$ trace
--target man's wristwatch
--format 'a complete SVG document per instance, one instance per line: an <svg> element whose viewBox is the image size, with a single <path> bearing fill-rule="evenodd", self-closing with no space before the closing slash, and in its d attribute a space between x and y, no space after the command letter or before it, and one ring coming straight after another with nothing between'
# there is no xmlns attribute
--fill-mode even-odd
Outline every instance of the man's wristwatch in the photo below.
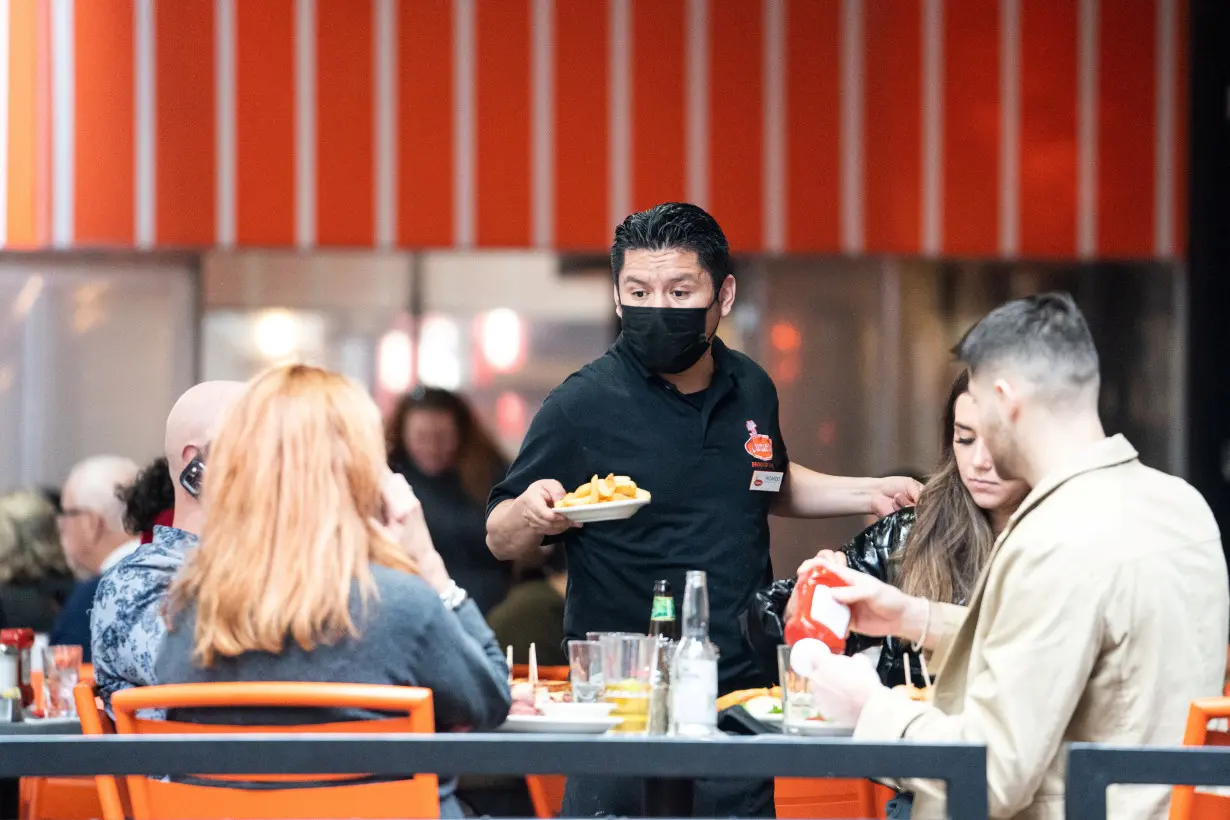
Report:
<svg viewBox="0 0 1230 820"><path fill-rule="evenodd" d="M449 586L439 595L440 599L449 610L456 610L467 600L468 596L467 592L454 581L450 581Z"/></svg>

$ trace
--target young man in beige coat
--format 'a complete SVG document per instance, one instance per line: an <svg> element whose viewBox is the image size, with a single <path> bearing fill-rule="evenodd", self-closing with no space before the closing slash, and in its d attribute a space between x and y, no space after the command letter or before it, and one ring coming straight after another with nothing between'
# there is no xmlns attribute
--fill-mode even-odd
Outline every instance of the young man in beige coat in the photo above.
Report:
<svg viewBox="0 0 1230 820"><path fill-rule="evenodd" d="M1185 482L1142 465L1134 448L1121 436L1106 437L1098 415L1099 359L1082 314L1067 294L1049 294L1007 303L984 318L958 346L958 357L971 368L970 391L978 407L981 435L1001 476L1024 479L1033 489L1000 537L967 608L931 603L849 570L838 570L853 586L835 593L852 606L853 630L870 635L895 634L931 651L938 676L932 704L917 703L884 688L862 658L821 657L814 678L823 709L856 722L855 738L984 743L987 748L990 815L996 818L1063 818L1065 742L1084 741L1123 745L1179 745L1191 700L1221 694L1230 610L1226 565L1217 526L1204 499ZM1169 787L1112 787L1109 816L1121 820L1164 818L1169 800ZM943 784L910 780L899 785L916 793L913 818L944 817Z"/></svg>

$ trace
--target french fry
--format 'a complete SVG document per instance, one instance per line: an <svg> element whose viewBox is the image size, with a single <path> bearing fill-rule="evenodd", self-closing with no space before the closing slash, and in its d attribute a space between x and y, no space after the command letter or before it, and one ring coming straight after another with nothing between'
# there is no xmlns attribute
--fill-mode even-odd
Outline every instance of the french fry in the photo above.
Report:
<svg viewBox="0 0 1230 820"><path fill-rule="evenodd" d="M641 488L629 476L620 476L610 473L604 479L594 474L589 481L579 486L576 491L567 493L555 503L555 507L562 508L576 507L617 501L638 500L647 502L651 500L650 493Z"/></svg>

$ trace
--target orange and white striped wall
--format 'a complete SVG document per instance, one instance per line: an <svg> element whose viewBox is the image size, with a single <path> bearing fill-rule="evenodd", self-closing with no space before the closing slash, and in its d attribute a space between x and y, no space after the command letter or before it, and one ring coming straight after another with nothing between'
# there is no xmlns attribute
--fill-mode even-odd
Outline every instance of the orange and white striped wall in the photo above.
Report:
<svg viewBox="0 0 1230 820"><path fill-rule="evenodd" d="M1067 258L1168 258L1180 255L1185 232L1186 0L0 0L0 242L4 248L278 246L604 249L616 222L629 212L665 200L689 199L713 210L739 252Z"/></svg>

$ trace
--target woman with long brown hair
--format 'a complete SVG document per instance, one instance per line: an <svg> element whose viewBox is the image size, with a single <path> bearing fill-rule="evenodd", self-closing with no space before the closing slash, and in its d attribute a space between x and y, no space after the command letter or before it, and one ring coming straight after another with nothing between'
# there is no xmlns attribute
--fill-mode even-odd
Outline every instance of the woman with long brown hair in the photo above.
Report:
<svg viewBox="0 0 1230 820"><path fill-rule="evenodd" d="M848 566L893 584L912 595L947 603L963 603L971 594L996 538L1030 490L1024 482L1000 478L976 427L977 415L968 389L968 372L962 372L953 384L946 405L941 462L921 493L917 506L895 512L871 525L840 550ZM782 642L783 624L790 607L795 579L777 581L759 594L744 623L766 673L776 678L776 646ZM917 657L893 638L868 638L853 634L847 644L847 652L878 652L877 671L887 687L904 683L907 657L914 681L923 680Z"/></svg>
<svg viewBox="0 0 1230 820"><path fill-rule="evenodd" d="M419 505L404 480L387 471L379 411L364 391L339 375L301 364L269 370L251 383L213 438L202 500L208 513L199 544L172 587L167 608L171 627L157 661L157 679L165 684L244 680L370 683L428 687L433 690L437 729L491 730L504 722L511 704L506 669L500 648L473 602L451 579L425 528ZM383 717L376 713L237 709L173 710L170 719L204 723L296 724ZM442 816L460 816L451 781L441 780Z"/></svg>
<svg viewBox="0 0 1230 820"><path fill-rule="evenodd" d="M486 517L488 494L508 469L506 461L468 403L460 395L443 389L421 387L400 398L386 427L389 466L407 480L422 503L427 526L451 574L466 588L485 615L505 598L509 589L511 566L494 558L486 544Z"/></svg>

